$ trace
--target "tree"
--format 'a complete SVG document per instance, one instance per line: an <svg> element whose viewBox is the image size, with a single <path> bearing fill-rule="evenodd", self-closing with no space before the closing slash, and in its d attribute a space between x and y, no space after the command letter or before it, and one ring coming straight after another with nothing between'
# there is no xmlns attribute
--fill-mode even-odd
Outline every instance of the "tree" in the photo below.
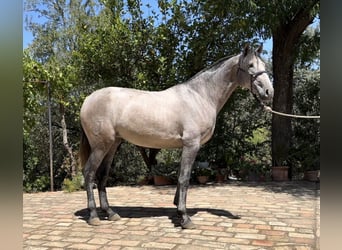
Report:
<svg viewBox="0 0 342 250"><path fill-rule="evenodd" d="M37 23L30 19L28 14L26 21L27 26L33 33L35 38L30 46L26 51L24 57L24 68L28 68L24 72L24 78L30 78L30 75L35 74L40 75L37 79L42 82L49 82L51 89L52 123L52 127L54 150L54 164L56 167L53 174L57 179L57 187L59 187L61 182L65 176L70 176L74 177L78 171L76 153L74 149L77 145L78 137L70 134L73 133L72 128L78 126L78 121L73 110L78 110L83 97L80 93L80 89L76 87L78 83L77 78L76 63L72 54L77 50L78 40L78 34L87 23L94 13L92 1L87 1L83 3L79 1L69 1L61 0L47 1L29 0L25 2L25 12L33 12L41 16L44 21ZM24 96L25 100L29 100L33 103L39 104L39 100L31 98L26 99L30 93L37 95L38 88L32 88L32 92L29 88L33 83L24 84ZM37 123L33 134L28 136L35 140L34 136L41 138L39 134L45 129L41 124ZM25 63L25 58L29 58L29 63ZM39 66L33 67L29 65L33 63ZM31 116L35 112L29 109ZM41 158L32 154L32 157ZM39 70L45 73L39 74ZM28 118L24 116L24 121Z"/></svg>
<svg viewBox="0 0 342 250"><path fill-rule="evenodd" d="M293 109L293 77L294 67L300 47L301 37L306 28L312 23L317 14L319 6L319 0L313 0L311 1L294 1L292 6L287 2L285 6L289 6L290 7L284 10L280 9L279 18L277 22L270 26L273 39L273 52L272 56L273 62L274 88L275 90L274 95L273 108L278 111L288 113L292 113ZM292 136L291 129L291 120L280 116L274 115L272 119L272 158L273 165L278 166L288 159Z"/></svg>
<svg viewBox="0 0 342 250"><path fill-rule="evenodd" d="M289 159L293 167L293 176L297 175L307 170L318 170L320 167L320 119L295 119L292 124L294 134L290 151ZM302 67L295 70L294 79L294 112L309 115L315 115L319 114L320 110L320 70L309 67Z"/></svg>
<svg viewBox="0 0 342 250"><path fill-rule="evenodd" d="M44 82L40 79L45 79L47 73L41 64L33 60L25 49L23 59L23 70L24 74L23 85L23 95L24 99L23 116L23 151L24 155L23 174L23 185L25 191L43 191L48 190L49 184L49 163L48 154L44 154L44 152L48 147L46 113L46 99L47 94ZM36 136L39 132L40 136Z"/></svg>

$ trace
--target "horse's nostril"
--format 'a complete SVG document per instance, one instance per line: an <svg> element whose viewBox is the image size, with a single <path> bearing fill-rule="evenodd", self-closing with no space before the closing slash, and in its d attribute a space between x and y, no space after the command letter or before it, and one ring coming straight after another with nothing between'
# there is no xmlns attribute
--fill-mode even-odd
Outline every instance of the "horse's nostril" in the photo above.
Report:
<svg viewBox="0 0 342 250"><path fill-rule="evenodd" d="M269 90L267 88L265 92L267 97L268 95L269 97Z"/></svg>

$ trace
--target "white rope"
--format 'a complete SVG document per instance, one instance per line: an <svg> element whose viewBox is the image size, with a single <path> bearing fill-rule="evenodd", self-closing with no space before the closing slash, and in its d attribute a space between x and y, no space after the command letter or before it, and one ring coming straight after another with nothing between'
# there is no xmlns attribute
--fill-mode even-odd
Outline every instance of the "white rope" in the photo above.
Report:
<svg viewBox="0 0 342 250"><path fill-rule="evenodd" d="M289 117L298 118L315 119L320 119L320 116L312 116L296 115L288 114L280 112L279 112L272 110L272 108L268 106L264 105L264 109L265 111L273 113L279 115Z"/></svg>

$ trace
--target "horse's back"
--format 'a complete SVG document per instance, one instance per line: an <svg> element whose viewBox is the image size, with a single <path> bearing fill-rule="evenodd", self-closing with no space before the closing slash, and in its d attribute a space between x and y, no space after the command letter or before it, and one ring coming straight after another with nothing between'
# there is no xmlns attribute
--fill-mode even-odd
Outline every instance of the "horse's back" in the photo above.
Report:
<svg viewBox="0 0 342 250"><path fill-rule="evenodd" d="M129 88L107 87L94 92L86 98L82 106L80 116L82 125L86 133L93 132L105 128L108 130L112 129L111 133L115 133L115 136L120 137L137 145L152 147L180 147L181 143L180 139L181 129L179 116L180 110L176 107L180 107L177 100L172 94L168 94L164 91L143 91Z"/></svg>
<svg viewBox="0 0 342 250"><path fill-rule="evenodd" d="M116 131L125 139L137 145L155 148L174 148L182 146L183 117L181 111L181 99L173 91L168 89L163 91L137 91L128 89L126 94L130 96L125 98L125 103L120 111L120 114L115 121L116 127Z"/></svg>

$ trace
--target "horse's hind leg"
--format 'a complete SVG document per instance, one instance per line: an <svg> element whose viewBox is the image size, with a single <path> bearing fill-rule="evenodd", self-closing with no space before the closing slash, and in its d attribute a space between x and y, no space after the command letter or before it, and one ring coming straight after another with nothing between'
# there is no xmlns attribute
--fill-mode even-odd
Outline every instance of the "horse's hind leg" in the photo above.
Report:
<svg viewBox="0 0 342 250"><path fill-rule="evenodd" d="M121 140L120 139L116 139L113 145L103 160L99 168L96 173L96 177L98 181L98 188L100 204L102 210L106 212L108 216L108 220L115 221L120 219L120 216L109 207L106 190L106 185L109 173L110 168L116 151L121 142Z"/></svg>
<svg viewBox="0 0 342 250"><path fill-rule="evenodd" d="M84 167L83 172L85 179L85 184L87 193L88 203L88 208L90 212L90 216L87 222L91 225L99 225L100 223L97 212L96 211L96 204L95 202L93 190L95 178L95 172L97 168L98 168L102 161L106 152L101 149L97 149L92 151Z"/></svg>

